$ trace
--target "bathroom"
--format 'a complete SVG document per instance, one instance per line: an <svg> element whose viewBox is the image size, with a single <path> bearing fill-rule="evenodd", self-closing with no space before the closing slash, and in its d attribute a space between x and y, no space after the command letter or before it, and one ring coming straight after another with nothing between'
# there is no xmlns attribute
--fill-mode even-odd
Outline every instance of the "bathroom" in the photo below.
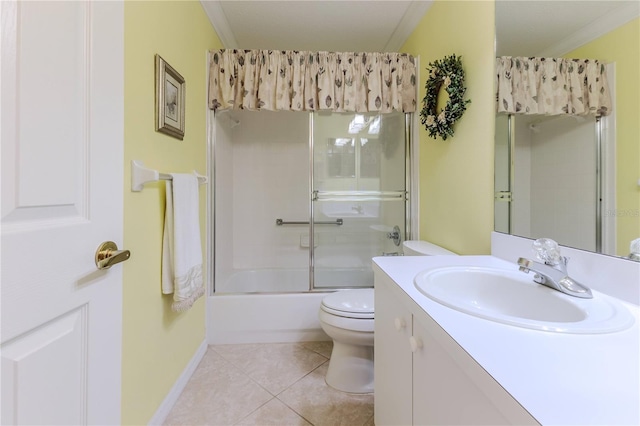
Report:
<svg viewBox="0 0 640 426"><path fill-rule="evenodd" d="M212 27L209 14L198 2L126 2L119 33L122 40L124 95L122 170L114 178L113 191L121 191L119 217L124 217L122 237L108 236L132 252L131 260L111 269L109 274L122 273L122 314L117 323L122 325L121 351L122 369L118 406L122 400L121 416L114 423L146 424L161 417L166 401L176 401L175 390L189 372L194 359L203 353L208 341L208 300L200 299L188 313L176 314L170 310L170 301L159 292L164 195L164 183L150 184L140 193L129 192L130 161L143 159L149 167L165 172L207 172L207 140L214 118L205 114L207 70L206 51L223 48L222 31L218 34ZM494 74L496 10L502 2L454 2L436 1L427 12L411 8L401 28L410 28L396 48L420 57L420 69L423 73L427 63L453 53L462 56L466 73L467 97L472 100L463 118L455 125L455 137L446 141L429 139L419 124L413 126L416 151L413 159L419 172L418 187L412 189L418 200L419 215L411 216L417 223L410 228L419 237L463 255L492 254L492 232L494 228L494 151L495 95L492 85ZM188 84L186 132L183 142L153 131L154 72L153 55L160 54L185 76ZM621 190L637 197L637 148L631 147L620 155L621 161L631 165L631 171L618 171L618 180L636 184L624 186ZM638 235L637 202L615 213L619 215L618 231L628 235ZM200 189L201 229L207 228L207 196L212 186ZM276 228L274 219L305 220L298 216L286 217L278 215L268 218L277 230L288 232L294 228ZM637 130L626 128L625 140L637 140ZM240 121L235 131L246 128L245 117L234 117ZM571 254L575 268L586 263ZM203 248L212 243L203 232ZM92 258L98 240L89 244ZM636 118L638 109L622 113ZM419 88L421 92L426 76L421 74ZM77 153L71 149L69 158L77 158ZM312 50L327 49L322 45L315 45ZM263 317L276 316L273 309ZM622 256L629 254L620 249L616 254ZM346 47L335 50L365 50ZM308 115L301 125L308 126ZM529 253L527 243L522 252ZM245 10L243 16L254 16ZM48 171L56 177L55 168ZM414 2L414 7L427 2Z"/></svg>
<svg viewBox="0 0 640 426"><path fill-rule="evenodd" d="M317 300L310 301L311 297L324 298L324 294L318 294L318 290L326 290L326 288L311 286L312 294L304 294L294 295L290 288L282 286L282 282L287 280L281 280L280 292L287 293L286 297L272 294L273 290L268 289L267 280L257 273L261 271L251 270L252 275L257 279L258 287L239 287L235 292L226 285L228 281L223 277L216 275L214 296L209 299L210 314L208 327L210 341L217 343L237 343L261 341L268 342L289 339L295 340L314 339L314 335L308 330L314 326L314 318L317 304ZM585 145L571 144L567 142L563 144L564 150L559 153L539 153L537 158L545 158L557 156L564 159L564 166L560 168L559 177L551 174L552 169L557 162L549 166L538 166L545 174L544 167L547 167L547 175L554 179L563 179L569 183L570 163L566 158L568 151L574 150L581 155L575 155L576 164L573 168L582 174L578 176L578 180L586 181L585 189L572 186L573 192L577 195L571 198L585 214L586 218L582 220L575 216L568 218L568 222L578 222L584 226L576 230L573 235L578 235L583 240L567 238L561 231L571 227L558 221L558 217L553 221L556 225L555 229L541 227L535 228L536 223L532 220L535 215L537 220L544 223L544 213L555 215L547 204L542 203L538 200L531 200L529 205L539 207L530 213L532 224L528 227L534 227L533 233L522 231L525 227L523 218L514 216L509 219L513 223L506 225L512 227L513 232L503 231L504 232L531 238L532 235L552 235L565 246L581 248L585 250L603 252L611 254L616 254L616 235L609 233L605 251L599 245L596 249L596 236L594 220L590 220L595 214L596 209L594 200L591 205L582 201L578 196L584 193L586 199L593 199L595 192L593 181L595 181L595 171L590 171L585 177L584 164L595 164L595 151L596 141L589 138L596 133L596 121L589 117L581 119L565 119L565 126L575 133L583 132L573 139L580 141ZM213 138L216 144L221 138L226 144L227 132L233 131L244 124L245 120L240 117L251 113L233 111L223 111L218 114L216 122L217 128ZM252 250L263 243L265 238L261 239L261 233L249 225L245 231L251 239L247 243L241 243L241 247L251 247L247 250L252 254L246 253L239 254L255 259L259 264L265 256ZM259 199L265 210L270 210L269 214L274 217L284 216L273 212L268 202L270 198L277 199L280 185L276 184L271 193L263 187L259 187L256 192L244 192L254 200ZM268 313L280 309L288 310L296 309L296 317L301 323L301 331L296 335L294 330L288 328L289 324L286 319L281 319L282 323L278 324L276 319ZM269 150L274 157L283 157L274 151L272 137L266 122L276 128L280 127L275 118L267 117L260 128L264 130L261 142L270 146ZM541 160L528 159L520 152L514 155L519 162L515 167L515 174L522 180L521 176L526 172L527 168L523 161L527 161L531 165L527 167L532 168ZM550 119L545 121L543 116L532 116L529 122L525 124L532 131L540 132L540 128L554 126ZM326 143L325 139L327 135L320 132L322 138L316 134L315 129L317 116L315 114L308 127L313 136L310 143L315 147ZM325 221L336 216L322 214L322 207L314 200L311 208L314 213L313 221ZM314 180L318 177L315 170L311 174L311 183L306 182L302 183L300 192L308 197L315 187ZM315 155L309 158L309 152L303 152L303 156L295 163L299 166L306 162L310 164L323 166L322 162ZM284 233L276 227L271 226L273 234L267 239L272 250L282 253L284 249L274 242L278 233ZM548 140L551 146L554 137L563 141L567 139L567 130L563 128L555 132L561 136L548 136L547 129L543 129L544 140ZM220 254L220 250L229 251L229 241L238 241L238 238L224 237L222 246L216 248L222 259L226 259L229 255L227 252ZM299 224L305 237L292 230L294 246L299 242L295 238L305 238L307 242L309 233L308 226L303 223ZM242 211L232 214L222 212L226 217L234 217L242 228L248 220ZM514 199L518 201L524 200L525 187L515 186L514 191ZM424 235L418 231L414 234L410 233L412 229L419 229L420 223L408 226L403 238L411 239L413 235ZM612 129L614 120L608 117L602 119L602 125L599 119L597 125L605 129ZM305 204L298 209L298 217L306 218L309 214L308 200L305 199ZM618 293L618 289L612 289L613 294L620 294L624 298L634 299L635 291L624 290ZM251 170L264 178L265 174L260 167L254 160L251 167L244 170ZM358 214L358 205L338 209L343 215L350 216L349 211L353 210ZM604 132L599 137L598 143L615 140L615 135L608 135ZM340 384L336 384L329 371L326 377L327 383L340 390ZM266 222L273 222L273 218L266 218L251 213L257 221ZM220 266L229 264L238 265L243 263L241 259L232 262L223 260ZM343 283L342 288L350 288L357 285L357 281ZM287 256L278 256L278 260L275 264L281 267ZM307 252L303 250L300 266L309 261L306 257ZM262 154L266 164L273 164L272 157ZM627 251L629 240L619 246L628 245L619 252L623 255ZM319 251L326 242L316 235L318 239ZM526 206L524 208L514 202L511 208L525 210ZM600 196L613 205L615 205L615 201L609 200L608 195ZM377 225L387 229L391 227L390 222ZM605 158L611 161L613 153L604 153ZM310 261L313 266L315 260L313 250L311 250L311 256ZM268 178L267 181L274 182L283 181L283 179ZM516 131L519 136L516 142L520 144L519 139L524 139L521 135L522 131ZM243 315L247 311L256 312L255 316ZM285 203L275 201L281 211ZM558 192L563 193L562 184L558 182ZM496 236L494 245L499 246L500 237ZM386 252L374 245L378 251L378 256ZM303 286L307 284L307 278L299 279ZM355 385L352 389L347 386L349 392L358 392ZM502 223L496 222L496 230L501 230ZM496 202L495 208L497 212L503 206ZM541 180L544 176L532 177L532 181ZM498 128L496 132L497 136L501 136L502 129ZM234 180L228 178L224 179L225 185ZM306 169L301 172L304 177L310 172ZM273 264L263 264L263 268L273 267ZM408 192L408 198L413 200L413 193ZM301 243L299 248L312 248ZM304 127L304 123L298 126L294 124L292 128ZM219 265L213 268L218 273L220 269ZM504 165L496 160L496 167ZM511 119L519 124L521 120L519 116L517 120ZM222 159L221 163L229 163L229 160ZM229 225L221 225L222 228L229 229ZM217 204L230 205L229 201ZM420 203L421 208L429 203ZM349 377L349 381L354 382L354 377ZM560 126L558 118L555 128ZM239 136L238 142L243 140L243 136ZM408 153L416 155L410 148ZM234 162L234 170L239 166ZM529 185L533 188L533 183L523 183ZM232 191L231 188L225 188L226 191ZM615 85L615 78L610 84ZM236 189L233 194L240 194ZM247 292L251 295L238 294ZM319 226L314 229L325 229ZM513 56L518 53L508 53ZM602 144L607 147L612 144ZM245 157L248 151L243 151ZM611 166L606 170L611 172ZM500 248L493 248L498 252ZM498 115L497 120L503 117ZM585 162L580 164L579 159ZM417 149L423 148L421 144ZM573 128L578 127L578 132ZM570 185L575 185L572 180ZM522 255L528 255L525 251ZM321 311L321 323L323 317ZM238 158L234 156L234 161ZM344 219L346 224L348 219ZM225 324L223 326L215 324ZM391 254L395 254L392 250Z"/></svg>

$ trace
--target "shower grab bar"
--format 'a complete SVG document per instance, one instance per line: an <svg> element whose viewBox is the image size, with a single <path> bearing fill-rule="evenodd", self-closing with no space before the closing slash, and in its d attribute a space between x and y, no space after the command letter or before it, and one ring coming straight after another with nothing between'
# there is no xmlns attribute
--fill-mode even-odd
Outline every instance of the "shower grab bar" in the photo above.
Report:
<svg viewBox="0 0 640 426"><path fill-rule="evenodd" d="M285 221L281 218L276 219L276 226L289 225L307 225L311 223L308 221ZM339 218L334 221L322 221L314 222L315 225L337 225L339 226L343 224L343 219Z"/></svg>

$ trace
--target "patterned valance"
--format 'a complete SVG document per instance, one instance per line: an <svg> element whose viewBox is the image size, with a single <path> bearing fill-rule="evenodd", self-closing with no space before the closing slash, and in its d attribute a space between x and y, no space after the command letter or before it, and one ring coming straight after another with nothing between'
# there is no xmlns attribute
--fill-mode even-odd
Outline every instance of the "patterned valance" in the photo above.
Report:
<svg viewBox="0 0 640 426"><path fill-rule="evenodd" d="M550 58L499 57L496 61L497 112L509 113L557 115L561 114L578 115L608 115L611 111L611 98L606 76L605 65L596 60Z"/></svg>
<svg viewBox="0 0 640 426"><path fill-rule="evenodd" d="M209 92L209 107L213 109L284 110L299 111L330 110L340 112L389 112L393 111L412 112L416 111L416 66L413 56L400 53L351 53L224 49L211 52Z"/></svg>

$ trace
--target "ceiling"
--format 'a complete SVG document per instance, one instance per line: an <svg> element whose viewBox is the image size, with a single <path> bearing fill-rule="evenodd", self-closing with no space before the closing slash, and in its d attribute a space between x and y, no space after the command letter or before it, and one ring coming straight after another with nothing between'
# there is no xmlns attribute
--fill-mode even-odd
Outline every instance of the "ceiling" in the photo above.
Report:
<svg viewBox="0 0 640 426"><path fill-rule="evenodd" d="M627 1L601 0L539 1L521 0L497 0L496 5L496 56L530 56L553 57L561 56L569 51L610 31L638 16L640 8L637 0Z"/></svg>
<svg viewBox="0 0 640 426"><path fill-rule="evenodd" d="M415 28L430 6L432 1L409 1L395 0L391 1L311 0L288 1L200 0L204 8L221 40L226 48L289 50L375 52L398 51L406 39Z"/></svg>
<svg viewBox="0 0 640 426"><path fill-rule="evenodd" d="M286 1L200 0L218 35L226 48L361 52L398 51L432 4L433 0L402 1L360 0L290 0ZM497 56L558 56L638 16L639 2L635 0L572 0L566 1L496 0L496 22Z"/></svg>

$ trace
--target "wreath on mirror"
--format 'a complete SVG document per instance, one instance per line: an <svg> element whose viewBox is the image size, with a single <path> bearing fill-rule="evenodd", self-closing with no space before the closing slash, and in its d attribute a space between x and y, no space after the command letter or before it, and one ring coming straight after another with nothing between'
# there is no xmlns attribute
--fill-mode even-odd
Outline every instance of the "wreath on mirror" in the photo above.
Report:
<svg viewBox="0 0 640 426"><path fill-rule="evenodd" d="M426 94L423 100L423 107L420 113L421 122L429 133L429 136L435 139L439 136L444 140L454 134L453 125L465 113L466 105L472 101L463 99L466 89L464 84L465 76L461 59L455 55L446 56L441 60L437 60L429 64L428 72L429 76L425 86ZM449 97L444 109L438 112L437 107L438 95L443 87Z"/></svg>

